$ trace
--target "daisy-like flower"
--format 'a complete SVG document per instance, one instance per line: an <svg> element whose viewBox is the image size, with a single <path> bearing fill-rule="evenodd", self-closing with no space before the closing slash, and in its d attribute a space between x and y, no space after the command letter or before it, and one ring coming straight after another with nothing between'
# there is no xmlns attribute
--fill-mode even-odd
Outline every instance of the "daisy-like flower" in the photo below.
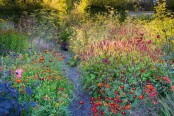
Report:
<svg viewBox="0 0 174 116"><path fill-rule="evenodd" d="M23 70L21 69L16 69L15 76L17 78L21 78L22 76L22 74Z"/></svg>

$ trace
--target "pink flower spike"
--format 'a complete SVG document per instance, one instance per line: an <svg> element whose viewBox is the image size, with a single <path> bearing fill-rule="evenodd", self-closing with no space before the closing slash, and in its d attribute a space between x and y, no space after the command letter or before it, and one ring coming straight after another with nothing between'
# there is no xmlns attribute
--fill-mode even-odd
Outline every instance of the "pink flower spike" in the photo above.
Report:
<svg viewBox="0 0 174 116"><path fill-rule="evenodd" d="M22 76L22 74L23 70L21 69L16 69L16 73L15 74L16 78L21 78Z"/></svg>
<svg viewBox="0 0 174 116"><path fill-rule="evenodd" d="M149 40L147 42L148 44L152 44L150 43L153 41Z"/></svg>

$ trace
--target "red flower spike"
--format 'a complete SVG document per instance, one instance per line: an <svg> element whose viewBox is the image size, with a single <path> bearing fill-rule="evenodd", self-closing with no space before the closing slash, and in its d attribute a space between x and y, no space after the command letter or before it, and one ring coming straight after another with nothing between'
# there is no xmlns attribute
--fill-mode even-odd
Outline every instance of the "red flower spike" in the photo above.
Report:
<svg viewBox="0 0 174 116"><path fill-rule="evenodd" d="M122 85L119 87L122 89L124 89L124 86Z"/></svg>
<svg viewBox="0 0 174 116"><path fill-rule="evenodd" d="M161 38L160 37L160 35L157 35L157 39Z"/></svg>
<svg viewBox="0 0 174 116"><path fill-rule="evenodd" d="M92 107L91 109L94 113L94 110L96 110L96 107Z"/></svg>
<svg viewBox="0 0 174 116"><path fill-rule="evenodd" d="M99 111L96 109L95 108L94 113L97 113Z"/></svg>
<svg viewBox="0 0 174 116"><path fill-rule="evenodd" d="M93 106L96 107L99 105L96 103L95 102Z"/></svg>
<svg viewBox="0 0 174 116"><path fill-rule="evenodd" d="M100 115L104 115L104 111L100 111Z"/></svg>
<svg viewBox="0 0 174 116"><path fill-rule="evenodd" d="M80 101L79 104L82 105L85 103L82 101Z"/></svg>
<svg viewBox="0 0 174 116"><path fill-rule="evenodd" d="M122 100L117 101L121 103L122 103Z"/></svg>
<svg viewBox="0 0 174 116"><path fill-rule="evenodd" d="M126 112L124 111L123 110L122 115L126 115Z"/></svg>
<svg viewBox="0 0 174 116"><path fill-rule="evenodd" d="M95 98L93 97L90 98L91 101L95 101Z"/></svg>

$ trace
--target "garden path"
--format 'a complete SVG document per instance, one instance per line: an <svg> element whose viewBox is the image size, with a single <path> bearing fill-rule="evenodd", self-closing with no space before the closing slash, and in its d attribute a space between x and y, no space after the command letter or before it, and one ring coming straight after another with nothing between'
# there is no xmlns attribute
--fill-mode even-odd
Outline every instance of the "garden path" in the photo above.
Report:
<svg viewBox="0 0 174 116"><path fill-rule="evenodd" d="M73 83L75 88L74 93L75 94L74 99L70 104L69 107L70 112L70 116L88 116L92 115L91 109L90 98L89 94L84 91L82 87L82 78L80 73L78 67L70 67L65 63L68 62L71 58L71 54L68 52L63 51L62 54L66 56L66 57L63 64L62 65L64 72L65 76L69 78ZM83 101L85 103L81 105L80 105L79 101Z"/></svg>

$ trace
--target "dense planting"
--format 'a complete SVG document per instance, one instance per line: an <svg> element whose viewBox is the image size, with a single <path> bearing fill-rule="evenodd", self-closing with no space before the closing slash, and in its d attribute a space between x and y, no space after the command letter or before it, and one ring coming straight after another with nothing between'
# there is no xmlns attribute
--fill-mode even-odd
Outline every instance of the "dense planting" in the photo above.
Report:
<svg viewBox="0 0 174 116"><path fill-rule="evenodd" d="M71 98L70 97L73 87L71 82L60 73L61 68L59 67L61 62L64 58L65 57L60 54L61 53L55 52L46 51L39 53L32 56L32 58L31 58L27 56L24 57L20 54L16 60L15 66L9 67L4 66L2 67L5 71L9 71L10 76L9 74L4 80L12 82L13 87L19 91L19 100L23 102L29 102L36 101L34 102L38 104L35 106L36 107L31 109L32 113L32 115L61 115L66 115L67 113L67 109L66 109L69 103ZM5 60L9 57L7 56Z"/></svg>

